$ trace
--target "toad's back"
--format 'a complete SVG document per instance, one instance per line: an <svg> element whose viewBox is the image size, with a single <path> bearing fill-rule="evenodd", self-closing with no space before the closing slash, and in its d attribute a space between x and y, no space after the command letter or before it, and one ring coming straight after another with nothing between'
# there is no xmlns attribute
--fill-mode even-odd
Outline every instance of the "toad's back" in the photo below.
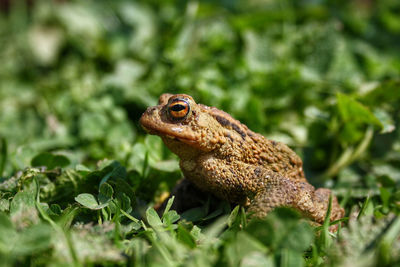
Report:
<svg viewBox="0 0 400 267"><path fill-rule="evenodd" d="M216 108L212 107L210 108L204 105L198 104L203 112L207 113L216 120L224 131L225 141L218 150L214 151L216 157L225 158L229 161L235 160L247 164L259 167L271 172L278 173L290 179L301 181L306 181L302 167L302 162L299 156L286 145L282 143L266 139L265 137L248 129L248 127L233 118L227 113Z"/></svg>

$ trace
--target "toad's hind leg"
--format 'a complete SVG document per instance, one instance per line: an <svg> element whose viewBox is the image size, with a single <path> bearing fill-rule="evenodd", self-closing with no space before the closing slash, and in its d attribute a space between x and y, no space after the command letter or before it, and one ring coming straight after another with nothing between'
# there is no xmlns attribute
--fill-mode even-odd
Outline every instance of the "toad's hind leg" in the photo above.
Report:
<svg viewBox="0 0 400 267"><path fill-rule="evenodd" d="M276 175L269 178L265 189L258 192L250 203L249 212L254 214L257 217L263 217L270 211L276 207L285 206L294 208L311 219L319 224L323 223L325 218L329 203L329 199L331 192L329 189L321 188L317 190L311 185L306 182L299 182ZM333 195L332 200L332 206L330 218L331 221L342 218L344 214L344 210L339 205L337 199Z"/></svg>

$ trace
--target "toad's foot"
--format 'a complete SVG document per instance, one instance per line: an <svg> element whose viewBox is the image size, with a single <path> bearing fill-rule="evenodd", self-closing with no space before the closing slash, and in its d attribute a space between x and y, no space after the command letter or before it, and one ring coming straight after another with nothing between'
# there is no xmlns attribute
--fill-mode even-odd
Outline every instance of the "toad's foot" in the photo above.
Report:
<svg viewBox="0 0 400 267"><path fill-rule="evenodd" d="M273 175L269 180L264 190L259 191L251 202L248 210L256 217L264 217L268 212L277 207L282 206L291 207L297 210L318 224L322 224L324 222L329 203L329 199L331 195L331 191L325 188L321 188L316 190L313 186L305 182L299 182L279 176ZM332 195L330 222L341 218L344 216L344 209L340 207L336 198ZM338 227L332 227L329 229L335 231Z"/></svg>

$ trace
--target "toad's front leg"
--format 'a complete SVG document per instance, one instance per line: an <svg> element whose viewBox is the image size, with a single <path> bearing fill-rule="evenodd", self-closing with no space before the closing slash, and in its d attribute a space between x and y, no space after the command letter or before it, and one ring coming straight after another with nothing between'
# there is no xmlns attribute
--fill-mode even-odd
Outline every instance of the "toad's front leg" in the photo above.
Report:
<svg viewBox="0 0 400 267"><path fill-rule="evenodd" d="M322 224L325 218L329 203L331 192L329 189L321 188L316 190L313 186L306 182L300 182L285 178L279 175L272 174L266 179L265 188L257 193L251 202L248 210L253 213L255 217L263 217L270 211L276 207L283 206L291 207L297 210L317 223ZM332 206L330 218L330 222L342 218L344 214L344 209L339 206L337 199L333 195L332 200Z"/></svg>

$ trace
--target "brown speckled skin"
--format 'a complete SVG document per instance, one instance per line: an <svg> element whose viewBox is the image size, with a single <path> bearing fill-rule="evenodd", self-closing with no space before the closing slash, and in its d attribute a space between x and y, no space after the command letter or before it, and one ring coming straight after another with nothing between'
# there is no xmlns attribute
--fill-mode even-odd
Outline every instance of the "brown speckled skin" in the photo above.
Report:
<svg viewBox="0 0 400 267"><path fill-rule="evenodd" d="M196 104L192 97L182 94L178 95L164 94L160 96L158 106L148 108L141 117L140 122L149 133L159 135L170 150L179 156L181 169L185 177L201 189L212 193L217 197L246 206L251 213L258 217L264 216L272 209L278 206L290 206L300 211L318 224L322 223L325 217L331 190L322 188L317 190L306 181L303 170L301 159L285 144L269 140L259 134L255 133L223 111L200 104ZM172 121L167 113L167 106L175 98L183 99L190 104L191 111L185 119L180 121ZM335 220L343 217L344 211L338 204L336 197L332 197L332 205L331 220Z"/></svg>

